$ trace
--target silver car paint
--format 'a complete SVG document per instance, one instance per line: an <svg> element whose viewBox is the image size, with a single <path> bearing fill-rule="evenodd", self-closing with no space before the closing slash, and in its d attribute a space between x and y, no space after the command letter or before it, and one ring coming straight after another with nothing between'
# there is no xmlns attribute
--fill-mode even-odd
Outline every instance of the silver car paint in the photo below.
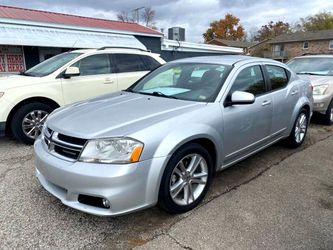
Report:
<svg viewBox="0 0 333 250"><path fill-rule="evenodd" d="M35 144L37 175L43 186L69 206L89 213L101 215L116 215L155 205L158 199L158 191L163 172L169 158L179 147L190 141L197 139L205 139L210 141L214 144L216 156L216 170L220 170L229 166L289 135L300 109L305 106L309 107L312 114L312 94L309 81L302 80L292 72L288 86L283 89L267 93L256 98L255 103L250 105L239 105L224 107L224 102L235 78L242 69L249 66L259 64L277 65L289 69L286 65L270 60L238 56L225 56L221 57L205 57L180 60L184 62L201 62L228 64L233 65L233 69L222 87L219 95L213 103L203 103L140 95L135 93L121 92L108 95L60 109L53 113L48 119L46 125L56 131L70 136L88 139L126 136L144 142L144 149L139 163L124 165L101 165L67 161L62 160L55 156L50 154L41 139L37 140ZM78 193L107 197L111 202L111 209L102 211L74 201ZM98 178L83 186L71 181L66 176L73 173L72 178L79 180L84 176L92 175L99 177L91 169L95 169L102 176L104 169L112 178L111 184L99 188ZM74 199L73 203L69 203L66 195L62 196L56 190L49 188L54 184L65 188ZM133 170L138 171L137 176L140 180L140 184L134 185L138 180L134 181L133 176L128 176ZM131 197L131 203L120 198L121 194ZM138 194L138 190L143 193Z"/></svg>

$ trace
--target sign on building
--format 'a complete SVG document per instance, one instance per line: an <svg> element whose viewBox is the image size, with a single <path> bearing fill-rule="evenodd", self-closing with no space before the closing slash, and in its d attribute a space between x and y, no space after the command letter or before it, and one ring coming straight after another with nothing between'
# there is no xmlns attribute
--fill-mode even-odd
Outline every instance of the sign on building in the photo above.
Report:
<svg viewBox="0 0 333 250"><path fill-rule="evenodd" d="M25 70L25 64L23 52L22 47L18 46L2 46L1 44L0 49L0 73L18 73Z"/></svg>

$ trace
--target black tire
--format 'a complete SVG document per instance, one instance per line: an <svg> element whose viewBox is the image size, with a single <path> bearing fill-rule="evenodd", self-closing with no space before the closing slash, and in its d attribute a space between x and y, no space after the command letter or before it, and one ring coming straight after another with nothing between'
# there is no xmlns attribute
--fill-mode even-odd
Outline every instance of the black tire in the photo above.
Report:
<svg viewBox="0 0 333 250"><path fill-rule="evenodd" d="M158 203L159 207L169 213L175 214L179 213L183 213L193 209L200 203L205 196L208 190L212 180L213 172L214 167L212 159L209 153L205 148L200 145L195 143L191 143L184 146L175 152L169 161L163 174L160 186ZM171 178L174 170L177 166L179 162L188 156L195 154L201 156L205 161L201 164L207 164L207 168L208 170L206 182L204 187L202 187L203 189L196 199L192 199L192 203L185 205L180 205L175 202L171 196L170 192ZM191 189L187 190L193 190L193 184L198 188L199 184L191 183Z"/></svg>
<svg viewBox="0 0 333 250"><path fill-rule="evenodd" d="M333 99L332 99L329 105L325 115L324 116L324 120L325 124L330 125L332 125L333 123L333 118L331 114L333 107Z"/></svg>
<svg viewBox="0 0 333 250"><path fill-rule="evenodd" d="M309 123L309 116L308 111L304 108L303 107L297 116L291 132L289 136L285 141L286 145L291 148L296 148L300 146L304 141L306 136ZM306 126L304 134L304 137L300 140L301 141L297 140L295 133L296 135L297 122L298 124L299 118L303 115L305 115L306 119Z"/></svg>
<svg viewBox="0 0 333 250"><path fill-rule="evenodd" d="M36 110L40 110L45 112L49 114L55 109L50 106L46 104L37 102L32 102L34 103L30 103L26 104L18 109L14 115L11 121L11 130L14 137L16 139L26 144L33 144L35 140L27 136L23 130L23 125L22 127L24 117L30 113Z"/></svg>

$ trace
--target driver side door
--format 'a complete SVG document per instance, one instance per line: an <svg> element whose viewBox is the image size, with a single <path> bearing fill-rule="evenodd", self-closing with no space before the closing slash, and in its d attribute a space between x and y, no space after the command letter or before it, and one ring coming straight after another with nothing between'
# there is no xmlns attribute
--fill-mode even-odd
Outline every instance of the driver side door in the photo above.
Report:
<svg viewBox="0 0 333 250"><path fill-rule="evenodd" d="M272 105L272 99L271 95L267 90L267 85L264 78L262 67L257 64L249 66L244 66L237 71L227 95L226 101L231 98L231 94L235 91L243 91L251 93L256 97L254 104L236 105L227 106L225 101L223 105L224 137L223 143L224 145L224 165L231 164L241 158L245 157L252 152L262 147L269 139L271 128L272 114L273 110Z"/></svg>

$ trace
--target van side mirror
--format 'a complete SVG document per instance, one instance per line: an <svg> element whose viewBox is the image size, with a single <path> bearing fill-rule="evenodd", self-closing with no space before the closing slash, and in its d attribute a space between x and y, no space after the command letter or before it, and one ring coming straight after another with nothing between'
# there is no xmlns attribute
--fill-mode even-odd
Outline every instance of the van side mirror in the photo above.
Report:
<svg viewBox="0 0 333 250"><path fill-rule="evenodd" d="M72 66L74 67L69 67L65 70L64 75L65 78L70 78L75 76L79 76L80 75L80 71L78 67L76 67Z"/></svg>
<svg viewBox="0 0 333 250"><path fill-rule="evenodd" d="M233 92L230 99L226 102L226 106L239 105L253 104L255 101L255 97L252 93L241 91L236 91L234 92Z"/></svg>

